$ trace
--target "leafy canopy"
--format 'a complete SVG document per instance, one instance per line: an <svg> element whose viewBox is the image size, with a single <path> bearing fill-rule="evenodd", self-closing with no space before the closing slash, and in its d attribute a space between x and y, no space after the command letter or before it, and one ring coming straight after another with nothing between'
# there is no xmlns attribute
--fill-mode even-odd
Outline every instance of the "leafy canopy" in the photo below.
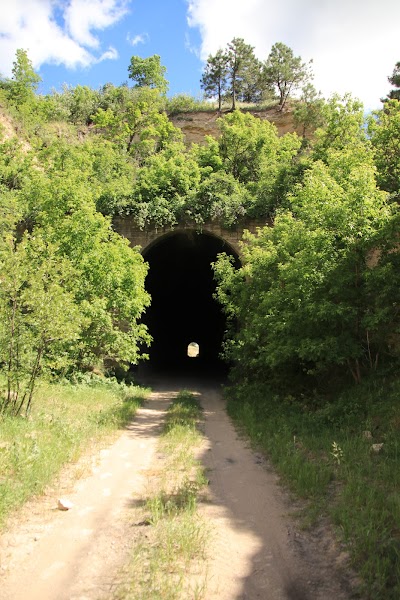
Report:
<svg viewBox="0 0 400 600"><path fill-rule="evenodd" d="M165 78L166 68L161 63L161 59L159 55L154 55L147 58L142 58L138 56L132 56L128 70L130 80L131 79L135 82L138 87L144 87L157 88L164 95L168 89L168 82Z"/></svg>

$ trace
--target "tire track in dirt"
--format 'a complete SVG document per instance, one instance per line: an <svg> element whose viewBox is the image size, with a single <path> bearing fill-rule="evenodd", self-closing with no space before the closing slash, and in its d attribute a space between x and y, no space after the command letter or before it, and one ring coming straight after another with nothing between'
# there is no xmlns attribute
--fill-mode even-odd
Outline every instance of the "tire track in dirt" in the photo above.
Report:
<svg viewBox="0 0 400 600"><path fill-rule="evenodd" d="M226 413L224 401L216 389L200 389L200 400L204 410L205 417L204 432L207 440L202 453L202 460L207 469L210 482L209 502L203 505L202 511L213 531L210 562L207 600L254 600L258 599L279 600L347 600L353 595L349 572L338 569L338 564L341 555L332 539L323 539L323 544L297 529L295 521L290 515L294 508L285 492L279 485L278 477L262 458L251 450L244 440L240 438Z"/></svg>
<svg viewBox="0 0 400 600"><path fill-rule="evenodd" d="M131 525L134 518L134 505L144 496L147 483L147 472L153 461L163 418L172 394L154 393L144 407L139 409L134 420L113 445L102 450L90 476L78 481L68 497L73 502L73 508L67 512L56 511L57 496L45 497L30 503L19 517L20 524L12 527L0 539L0 600L76 600L109 599L116 584L115 577L120 566L127 560L134 538Z"/></svg>

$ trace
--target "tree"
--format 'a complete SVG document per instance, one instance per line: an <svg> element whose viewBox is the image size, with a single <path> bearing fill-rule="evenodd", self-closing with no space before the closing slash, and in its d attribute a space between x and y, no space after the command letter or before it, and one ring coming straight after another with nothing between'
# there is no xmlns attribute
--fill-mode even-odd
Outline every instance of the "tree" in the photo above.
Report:
<svg viewBox="0 0 400 600"><path fill-rule="evenodd" d="M154 55L147 58L142 58L138 56L132 56L130 64L128 68L129 78L136 82L136 86L143 87L157 88L161 94L166 94L168 87L168 82L165 78L166 68L161 63L160 55Z"/></svg>
<svg viewBox="0 0 400 600"><path fill-rule="evenodd" d="M11 102L17 106L30 103L34 100L36 91L41 78L35 71L29 58L26 50L21 49L17 49L16 54L16 58L13 63L12 78L9 84L9 93L8 95Z"/></svg>
<svg viewBox="0 0 400 600"><path fill-rule="evenodd" d="M37 231L51 247L55 248L56 257L61 262L67 260L76 275L64 284L64 289L72 294L82 320L81 337L69 346L68 353L72 364L80 368L85 368L109 358L124 365L137 362L140 356L139 346L150 341L145 326L140 323L140 318L150 300L143 286L147 269L138 250L130 248L128 242L113 231L110 220L96 211L96 193L99 189L92 184L94 155L82 144L73 146L61 140L42 150L38 158L40 166L39 175L20 192L27 196L27 203L32 203L36 211L35 226L33 232Z"/></svg>
<svg viewBox="0 0 400 600"><path fill-rule="evenodd" d="M333 95L329 100L322 105L322 119L325 125L316 130L313 146L312 158L316 160L320 159L326 162L330 153L333 149L337 151L352 147L355 153L364 153L367 147L366 141L366 134L363 104L358 100L353 98L350 94L346 94L343 98L337 95Z"/></svg>
<svg viewBox="0 0 400 600"><path fill-rule="evenodd" d="M235 178L244 183L254 182L258 180L263 163L269 153L273 154L278 142L276 128L271 123L262 120L250 114L237 111L227 115L219 121L219 127L221 131L221 135L218 141L220 155L222 159L225 171L232 174Z"/></svg>
<svg viewBox="0 0 400 600"><path fill-rule="evenodd" d="M400 195L400 102L394 98L385 102L383 110L377 111L372 114L368 121L368 130L374 150L375 156L375 162L377 169L377 179L381 188L391 193L397 197Z"/></svg>
<svg viewBox="0 0 400 600"><path fill-rule="evenodd" d="M327 373L334 367L351 373L355 382L359 383L365 370L375 369L381 357L390 352L390 333L399 329L398 298L399 277L399 252L394 252L399 218L395 207L386 203L386 194L377 189L372 153L367 141L360 138L357 129L352 129L355 136L350 145L326 148L325 161L316 160L305 173L302 182L297 184L289 195L290 209L278 210L273 227L264 227L257 236L249 236L242 250L242 266L237 272L226 257L217 262L215 269L218 282L217 294L228 316L236 319L236 326L232 330L226 346L227 356L237 362L242 378L250 374L261 381L274 376L282 386L289 372L306 374ZM372 264L370 258L373 248L380 257Z"/></svg>
<svg viewBox="0 0 400 600"><path fill-rule="evenodd" d="M86 86L77 85L70 93L70 99L69 108L70 112L69 117L72 122L76 124L79 123L90 124L95 113L99 105L100 99L100 93Z"/></svg>
<svg viewBox="0 0 400 600"><path fill-rule="evenodd" d="M392 100L400 100L400 60L395 66L392 75L388 79L389 83L394 86L395 89L391 90L387 96L387 99Z"/></svg>
<svg viewBox="0 0 400 600"><path fill-rule="evenodd" d="M232 100L232 110L236 110L236 100L253 101L252 93L254 81L257 81L261 63L255 58L254 49L251 45L245 43L244 39L240 38L233 38L228 45L226 54L227 60L227 73L229 85L228 92Z"/></svg>
<svg viewBox="0 0 400 600"><path fill-rule="evenodd" d="M201 188L209 190L213 185L217 190L217 195L226 204L218 188L226 175L227 189L232 189L235 199L243 198L237 204L237 218L243 215L243 206L248 217L255 218L271 217L278 206L282 206L287 192L301 176L301 170L295 160L300 148L301 140L296 134L289 134L279 137L275 126L267 120L262 120L247 112L234 111L225 115L217 121L221 134L218 139L208 138L206 144L194 149L195 154L203 175ZM211 173L219 173L221 177L213 179L206 183ZM229 183L231 176L241 185L234 187Z"/></svg>
<svg viewBox="0 0 400 600"><path fill-rule="evenodd" d="M221 111L222 105L222 99L227 88L228 58L221 48L219 49L215 56L209 55L201 80L201 86L207 99L217 97L218 99L218 110Z"/></svg>
<svg viewBox="0 0 400 600"><path fill-rule="evenodd" d="M200 180L200 169L193 156L186 152L183 142L175 142L167 145L165 149L156 154L149 156L137 175L130 203L126 207L126 212L132 214L137 224L142 227L150 223L155 226L175 226L184 213L186 203L197 188Z"/></svg>
<svg viewBox="0 0 400 600"><path fill-rule="evenodd" d="M280 42L274 44L268 57L264 64L264 72L263 74L266 85L276 90L279 97L279 107L282 111L290 95L304 84L311 78L310 67L311 61L307 64L302 62L301 56L295 57L292 49Z"/></svg>
<svg viewBox="0 0 400 600"><path fill-rule="evenodd" d="M187 203L186 213L198 224L203 224L207 221L212 220L216 220L225 227L231 227L236 224L238 220L244 217L249 203L249 194L245 186L238 181L229 173L222 171L218 171L209 174L198 186L196 192Z"/></svg>
<svg viewBox="0 0 400 600"><path fill-rule="evenodd" d="M29 412L37 379L43 370L62 369L69 363L67 348L68 344L79 337L82 323L82 316L74 300L74 296L67 288L75 274L68 260L56 256L56 248L45 241L38 230L33 236L26 234L19 244L11 235L3 237L0 243L0 262L2 269L2 284L0 292L0 307L2 318L0 329L0 361L4 366L6 387L0 401L0 412L8 412L17 416L22 410Z"/></svg>
<svg viewBox="0 0 400 600"><path fill-rule="evenodd" d="M108 137L127 151L141 162L149 155L162 149L168 141L179 139L182 137L180 130L173 125L162 110L163 102L158 89L149 87L141 87L129 88L122 86L118 88L110 88L103 104L104 108L100 107L93 117L94 124L105 131Z"/></svg>
<svg viewBox="0 0 400 600"><path fill-rule="evenodd" d="M324 100L311 83L307 83L303 88L299 104L296 105L293 115L294 119L294 123L296 127L301 127L303 138L323 125L324 121Z"/></svg>

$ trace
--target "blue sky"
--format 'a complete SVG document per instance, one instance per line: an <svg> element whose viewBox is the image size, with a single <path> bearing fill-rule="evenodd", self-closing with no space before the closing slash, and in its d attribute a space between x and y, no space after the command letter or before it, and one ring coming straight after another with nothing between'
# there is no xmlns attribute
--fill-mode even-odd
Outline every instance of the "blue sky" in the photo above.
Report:
<svg viewBox="0 0 400 600"><path fill-rule="evenodd" d="M156 54L160 55L162 64L167 67L167 78L170 83L169 93L173 95L179 93L189 93L195 96L200 95L200 81L202 65L199 55L201 40L198 28L190 28L187 22L187 0L135 0L127 4L129 12L116 23L104 30L95 32L101 42L101 47L105 52L110 46L118 52L117 59L106 59L85 68L66 69L63 65L53 65L43 64L38 71L43 79L42 90L47 91L53 86L59 89L64 82L72 85L85 84L97 88L109 81L118 85L128 80L128 66L133 55L138 55L144 57Z"/></svg>
<svg viewBox="0 0 400 600"><path fill-rule="evenodd" d="M127 69L132 55L148 56L158 53L167 69L167 78L170 82L170 94L187 93L197 96L201 93L199 82L206 55L226 45L233 37L242 37L255 48L257 58L266 59L273 43L282 41L306 61L313 59L314 85L327 97L335 91L342 95L349 91L364 102L366 109L379 108L379 99L390 90L387 80L400 56L399 28L400 18L400 0L270 0L0 0L0 74L10 76L16 48L25 48L43 80L40 91L47 92L53 88L60 89L63 83L89 85L96 89L108 81L118 85L128 80Z"/></svg>

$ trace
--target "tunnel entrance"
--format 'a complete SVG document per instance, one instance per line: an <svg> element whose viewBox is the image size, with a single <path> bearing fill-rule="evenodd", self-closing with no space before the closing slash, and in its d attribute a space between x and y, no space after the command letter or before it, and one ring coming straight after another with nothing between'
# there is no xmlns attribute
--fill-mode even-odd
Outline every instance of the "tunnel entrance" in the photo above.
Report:
<svg viewBox="0 0 400 600"><path fill-rule="evenodd" d="M170 371L187 374L202 373L222 375L228 368L219 357L226 325L226 320L218 303L213 297L215 285L211 263L215 261L219 253L224 252L234 256L236 264L239 265L239 257L229 245L221 239L210 234L187 231L164 235L142 254L149 265L146 287L152 298L152 302L143 319L154 339L149 351L150 361L142 368L160 371ZM198 344L199 350L196 358L188 356L188 345L192 343Z"/></svg>

